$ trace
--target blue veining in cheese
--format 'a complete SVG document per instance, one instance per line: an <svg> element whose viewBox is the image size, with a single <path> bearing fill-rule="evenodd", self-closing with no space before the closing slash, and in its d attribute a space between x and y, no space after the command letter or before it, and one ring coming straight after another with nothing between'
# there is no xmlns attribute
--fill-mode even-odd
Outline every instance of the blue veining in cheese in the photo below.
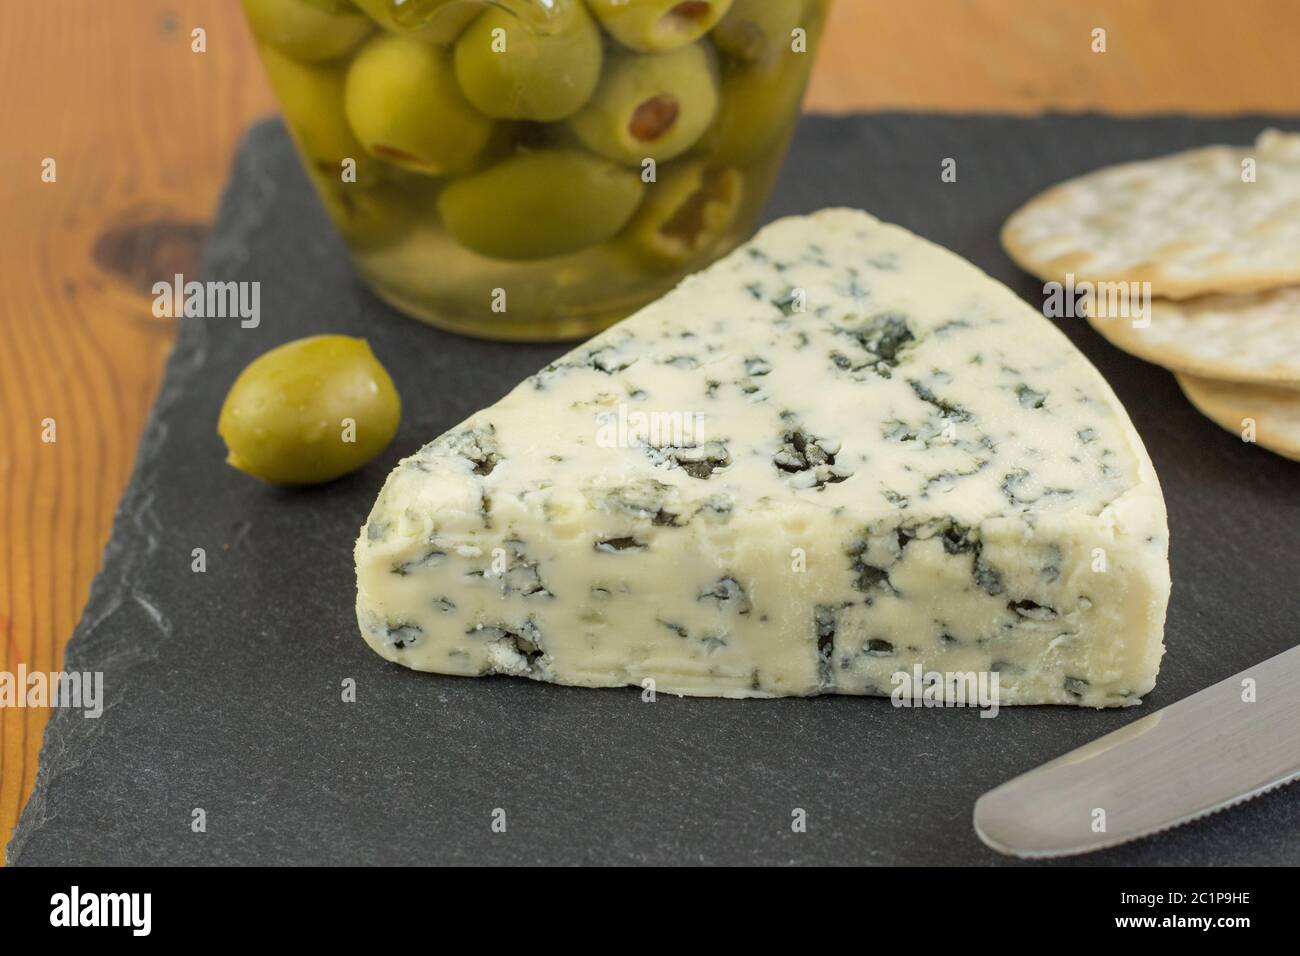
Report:
<svg viewBox="0 0 1300 956"><path fill-rule="evenodd" d="M1150 460L1123 409L1101 376L1055 327L1006 288L950 252L858 211L834 209L771 224L748 244L632 317L569 353L401 463L390 476L357 542L358 617L364 638L382 656L412 668L461 675L501 673L584 686L644 684L672 693L742 697L827 693L889 694L898 672L999 672L1001 703L1128 704L1154 686L1169 585L1165 507Z"/></svg>

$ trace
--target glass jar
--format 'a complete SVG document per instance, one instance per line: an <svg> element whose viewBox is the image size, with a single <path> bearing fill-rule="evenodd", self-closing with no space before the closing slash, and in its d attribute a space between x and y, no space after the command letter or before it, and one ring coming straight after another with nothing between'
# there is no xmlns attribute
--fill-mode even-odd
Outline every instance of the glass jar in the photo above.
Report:
<svg viewBox="0 0 1300 956"><path fill-rule="evenodd" d="M310 177L350 250L358 272L378 296L409 315L443 328L479 337L538 341L584 337L633 312L745 240L753 232L795 127L829 0L243 0L274 90Z"/></svg>

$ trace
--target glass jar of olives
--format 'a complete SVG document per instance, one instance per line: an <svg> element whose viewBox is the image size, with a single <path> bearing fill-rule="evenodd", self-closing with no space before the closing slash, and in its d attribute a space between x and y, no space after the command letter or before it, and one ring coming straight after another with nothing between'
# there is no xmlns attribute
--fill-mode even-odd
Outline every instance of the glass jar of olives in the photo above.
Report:
<svg viewBox="0 0 1300 956"><path fill-rule="evenodd" d="M625 316L744 241L755 227L795 126L829 0L242 0L267 72L315 188L351 251L359 273L377 294L400 310L440 327L480 337L540 341L584 337Z"/></svg>

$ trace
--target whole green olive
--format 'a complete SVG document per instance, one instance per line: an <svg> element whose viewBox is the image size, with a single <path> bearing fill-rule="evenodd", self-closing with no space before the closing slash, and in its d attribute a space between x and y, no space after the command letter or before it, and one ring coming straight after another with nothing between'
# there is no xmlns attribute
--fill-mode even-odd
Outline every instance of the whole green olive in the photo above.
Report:
<svg viewBox="0 0 1300 956"><path fill-rule="evenodd" d="M258 41L273 47L295 59L306 62L317 62L331 60L347 54L359 44L374 28L373 24L356 9L342 8L332 13L308 0L242 0L252 32Z"/></svg>
<svg viewBox="0 0 1300 956"><path fill-rule="evenodd" d="M581 2L567 9L567 15L548 32L542 34L507 11L492 8L486 12L456 41L454 59L456 74L462 91L475 108L493 118L552 122L575 113L592 95L601 73L602 45L599 29Z"/></svg>
<svg viewBox="0 0 1300 956"><path fill-rule="evenodd" d="M708 129L718 111L719 83L716 55L707 44L694 44L667 54L628 54L612 59L596 91L586 105L567 122L577 139L591 151L618 162L639 167L647 158L660 162L676 157L692 147Z"/></svg>
<svg viewBox="0 0 1300 956"><path fill-rule="evenodd" d="M641 52L668 52L690 44L709 31L728 11L733 0L587 0L588 5L606 30L625 47Z"/></svg>
<svg viewBox="0 0 1300 956"><path fill-rule="evenodd" d="M456 82L449 51L403 36L382 34L369 41L353 59L345 80L344 105L350 126L369 154L408 170L435 176L469 170L492 136L493 123L467 103Z"/></svg>
<svg viewBox="0 0 1300 956"><path fill-rule="evenodd" d="M521 153L479 173L453 181L441 193L436 204L446 229L462 245L483 255L503 259L537 259L576 251L609 239L625 225L639 204L644 186L638 173L576 149L548 149Z"/></svg>
<svg viewBox="0 0 1300 956"><path fill-rule="evenodd" d="M363 339L339 335L322 335L295 340L270 350L249 364L234 381L220 411L218 430L228 449L227 464L256 478L278 486L324 483L356 470L374 458L395 436L400 418L400 400L391 379Z"/></svg>

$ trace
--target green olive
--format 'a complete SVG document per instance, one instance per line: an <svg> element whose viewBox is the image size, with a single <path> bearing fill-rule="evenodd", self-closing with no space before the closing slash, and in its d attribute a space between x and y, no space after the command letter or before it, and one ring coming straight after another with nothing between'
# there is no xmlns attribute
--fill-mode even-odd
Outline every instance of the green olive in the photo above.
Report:
<svg viewBox="0 0 1300 956"><path fill-rule="evenodd" d="M439 46L452 44L467 25L481 13L483 5L481 0L354 0L355 4L380 26L391 33L416 37Z"/></svg>
<svg viewBox="0 0 1300 956"><path fill-rule="evenodd" d="M606 30L625 47L642 52L668 52L690 44L705 34L719 22L731 6L732 0L587 0L588 5Z"/></svg>
<svg viewBox="0 0 1300 956"><path fill-rule="evenodd" d="M244 9L253 34L257 40L301 61L308 62L328 61L345 55L357 46L373 29L373 24L353 7L350 12L345 7L334 14L308 0L243 0Z"/></svg>
<svg viewBox="0 0 1300 956"><path fill-rule="evenodd" d="M743 166L782 144L797 124L801 102L813 61L812 53L783 52L769 63L759 63L725 71L722 82L717 120L700 148L720 164Z"/></svg>
<svg viewBox="0 0 1300 956"><path fill-rule="evenodd" d="M338 66L300 63L267 46L261 46L261 58L286 120L308 164L327 176L341 178L344 160L353 160L356 165L356 177L359 182L368 182L374 178L377 166L354 135L344 113L344 69Z"/></svg>
<svg viewBox="0 0 1300 956"><path fill-rule="evenodd" d="M598 27L581 3L571 6L564 22L551 32L541 34L514 15L499 9L488 10L460 37L455 46L455 71L461 87L469 102L485 114L496 118L548 122L562 119L576 112L590 97L599 79L602 60L602 43Z"/></svg>
<svg viewBox="0 0 1300 956"><path fill-rule="evenodd" d="M598 89L584 108L568 120L570 129L585 147L607 158L631 165L640 165L647 159L664 162L689 150L709 127L719 107L719 85L716 57L706 44L693 44L671 53L621 56L609 63Z"/></svg>
<svg viewBox="0 0 1300 956"><path fill-rule="evenodd" d="M440 194L437 205L446 230L462 245L483 255L503 259L537 259L576 251L608 240L628 222L642 197L643 183L637 173L574 149L552 149L516 155L482 172L452 182Z"/></svg>
<svg viewBox="0 0 1300 956"><path fill-rule="evenodd" d="M635 261L656 271L672 271L706 255L733 224L742 206L744 178L738 170L713 168L701 161L694 161L673 169L666 169L656 182L647 185L645 199L632 220L617 240L618 250L630 253Z"/></svg>
<svg viewBox="0 0 1300 956"><path fill-rule="evenodd" d="M434 176L469 170L491 137L493 123L470 106L457 86L449 53L416 39L383 34L368 42L355 57L347 73L344 101L348 122L369 154L405 169Z"/></svg>
<svg viewBox="0 0 1300 956"><path fill-rule="evenodd" d="M794 29L804 25L805 0L736 0L727 14L710 34L715 46L727 53L748 61L769 60L784 50L791 50Z"/></svg>
<svg viewBox="0 0 1300 956"><path fill-rule="evenodd" d="M233 383L220 412L218 430L228 449L227 464L267 483L282 485L314 484L329 481L358 469L379 454L396 433L400 417L400 401L392 381L364 340L341 335L322 335L292 341L266 352L246 367Z"/></svg>

